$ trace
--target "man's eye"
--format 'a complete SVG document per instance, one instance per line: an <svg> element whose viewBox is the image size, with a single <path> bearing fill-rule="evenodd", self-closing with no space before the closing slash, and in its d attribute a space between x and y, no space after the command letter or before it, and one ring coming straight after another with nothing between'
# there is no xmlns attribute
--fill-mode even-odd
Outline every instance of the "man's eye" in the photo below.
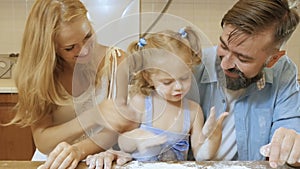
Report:
<svg viewBox="0 0 300 169"><path fill-rule="evenodd" d="M238 58L240 62L245 63L250 62L239 55L236 57Z"/></svg>
<svg viewBox="0 0 300 169"><path fill-rule="evenodd" d="M220 47L225 50L229 49L223 44L221 44Z"/></svg>

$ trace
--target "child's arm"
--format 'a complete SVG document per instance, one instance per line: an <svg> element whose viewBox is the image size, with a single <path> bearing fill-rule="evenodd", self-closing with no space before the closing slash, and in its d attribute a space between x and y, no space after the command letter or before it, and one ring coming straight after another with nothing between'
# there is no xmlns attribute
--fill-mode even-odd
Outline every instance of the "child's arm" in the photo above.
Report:
<svg viewBox="0 0 300 169"><path fill-rule="evenodd" d="M202 132L202 128L204 123L204 119L203 114L201 107L197 104L193 102L192 106L190 106L191 108L191 115L192 119L194 119L192 124L190 134L191 134L190 139L191 137L191 146L193 151L194 157L196 155L201 146L204 142L205 141L205 137Z"/></svg>
<svg viewBox="0 0 300 169"><path fill-rule="evenodd" d="M218 150L221 143L222 137L222 125L223 121L228 114L227 112L222 113L217 121L215 115L215 110L216 109L212 108L209 116L206 122L203 127L203 113L199 105L198 111L199 110L192 127L191 134L191 140L194 157L195 157L196 161L200 161L212 159L215 155Z"/></svg>

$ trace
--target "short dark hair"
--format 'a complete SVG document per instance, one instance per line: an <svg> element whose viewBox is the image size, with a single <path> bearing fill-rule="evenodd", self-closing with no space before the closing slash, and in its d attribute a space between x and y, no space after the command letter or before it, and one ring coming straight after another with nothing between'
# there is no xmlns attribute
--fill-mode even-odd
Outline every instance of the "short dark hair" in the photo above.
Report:
<svg viewBox="0 0 300 169"><path fill-rule="evenodd" d="M235 27L232 36L242 34L240 33L255 34L264 31L271 28L274 28L274 44L281 44L288 40L296 28L299 22L299 16L296 10L289 6L288 0L239 0L224 16L221 23L222 28L226 24L230 24Z"/></svg>

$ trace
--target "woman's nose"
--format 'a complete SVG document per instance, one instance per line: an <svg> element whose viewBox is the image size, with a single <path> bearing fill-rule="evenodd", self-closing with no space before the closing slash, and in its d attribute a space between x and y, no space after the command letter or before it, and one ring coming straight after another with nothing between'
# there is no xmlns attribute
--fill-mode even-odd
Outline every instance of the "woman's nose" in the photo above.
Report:
<svg viewBox="0 0 300 169"><path fill-rule="evenodd" d="M82 43L78 44L78 52L79 54L77 55L82 56L89 54L88 53L88 47L86 43Z"/></svg>
<svg viewBox="0 0 300 169"><path fill-rule="evenodd" d="M83 46L80 51L79 55L82 56L84 56L88 54L88 47L87 46Z"/></svg>

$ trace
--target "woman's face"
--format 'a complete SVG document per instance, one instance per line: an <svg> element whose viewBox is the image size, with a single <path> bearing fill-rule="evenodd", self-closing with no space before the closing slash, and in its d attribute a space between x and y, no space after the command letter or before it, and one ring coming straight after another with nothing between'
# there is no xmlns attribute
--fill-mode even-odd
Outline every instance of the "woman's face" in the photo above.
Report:
<svg viewBox="0 0 300 169"><path fill-rule="evenodd" d="M66 61L69 65L75 65L76 61L78 63L87 63L91 58L92 49L94 41L92 38L93 32L92 28L89 22L86 18L77 18L70 21L72 22L63 23L55 39L56 49L56 54Z"/></svg>

